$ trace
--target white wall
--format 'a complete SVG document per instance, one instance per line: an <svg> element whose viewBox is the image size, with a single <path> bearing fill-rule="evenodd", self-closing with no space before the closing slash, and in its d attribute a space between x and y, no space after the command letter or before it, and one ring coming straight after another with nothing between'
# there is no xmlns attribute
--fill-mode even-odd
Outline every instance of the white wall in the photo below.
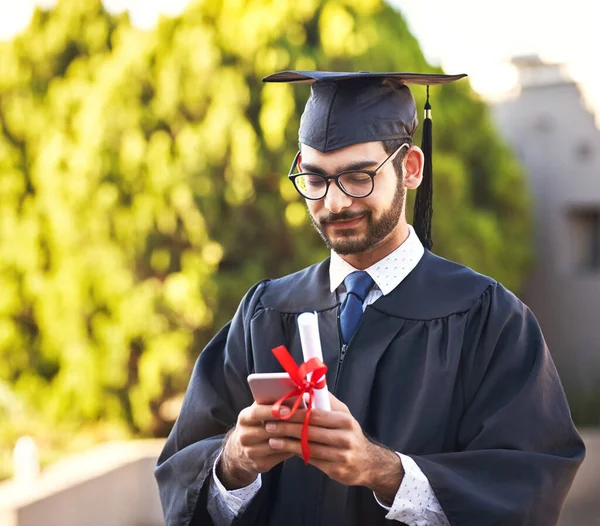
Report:
<svg viewBox="0 0 600 526"><path fill-rule="evenodd" d="M551 82L525 83L520 92L511 98L494 106L494 117L501 132L516 152L525 167L534 199L535 225L535 264L521 297L530 307L539 321L568 394L574 402L591 395L600 383L600 273L583 272L574 262L573 224L569 211L590 206L600 208L600 134L593 116L585 105L577 85L568 79L553 78ZM537 72L544 80L542 64ZM514 188L515 194L524 189Z"/></svg>
<svg viewBox="0 0 600 526"><path fill-rule="evenodd" d="M0 485L0 526L164 526L157 487L153 474L154 467L164 441L160 440L119 442L105 444L80 455L72 456L43 472L37 480L24 486L10 482Z"/></svg>

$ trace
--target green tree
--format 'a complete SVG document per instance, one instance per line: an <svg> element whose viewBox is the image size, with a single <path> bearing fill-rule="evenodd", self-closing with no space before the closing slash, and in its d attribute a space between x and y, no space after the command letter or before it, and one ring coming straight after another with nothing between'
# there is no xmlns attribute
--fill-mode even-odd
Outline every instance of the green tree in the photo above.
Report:
<svg viewBox="0 0 600 526"><path fill-rule="evenodd" d="M301 69L438 71L429 66L399 13L380 0L339 0L294 2L290 0L194 1L180 18L163 19L153 31L143 32L131 27L126 16L111 17L97 0L61 0L51 12L37 12L27 32L0 47L0 322L0 381L24 405L24 412L56 429L80 422L117 426L143 435L165 434L169 426L158 410L166 399L184 390L195 358L212 333L230 317L247 287L262 278L279 276L322 259L327 253L309 223L305 207L285 177L296 148L299 117L309 93L305 86L263 85L260 78L279 69ZM435 251L492 275L517 291L528 259L529 219L521 170L492 127L486 107L465 81L432 91L435 114ZM28 428L28 420L19 423L19 432ZM420 105L425 94L414 90Z"/></svg>

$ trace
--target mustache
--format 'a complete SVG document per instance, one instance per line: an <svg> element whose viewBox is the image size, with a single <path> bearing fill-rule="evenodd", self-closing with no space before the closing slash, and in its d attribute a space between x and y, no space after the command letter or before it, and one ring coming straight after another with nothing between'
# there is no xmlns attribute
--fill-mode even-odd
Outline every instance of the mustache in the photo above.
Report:
<svg viewBox="0 0 600 526"><path fill-rule="evenodd" d="M337 214L329 214L319 218L319 222L322 226L330 223L334 223L340 221L346 221L355 219L361 217L369 217L369 211L359 211L353 212L348 211Z"/></svg>

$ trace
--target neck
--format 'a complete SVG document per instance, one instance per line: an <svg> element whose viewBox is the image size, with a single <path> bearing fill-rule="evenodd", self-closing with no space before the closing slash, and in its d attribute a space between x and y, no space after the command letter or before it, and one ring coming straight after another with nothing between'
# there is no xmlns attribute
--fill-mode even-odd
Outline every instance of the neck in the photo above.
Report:
<svg viewBox="0 0 600 526"><path fill-rule="evenodd" d="M358 270L365 270L390 254L405 242L408 237L409 233L408 225L405 221L401 221L396 229L376 245L372 247L367 251L361 253L344 255L339 256Z"/></svg>

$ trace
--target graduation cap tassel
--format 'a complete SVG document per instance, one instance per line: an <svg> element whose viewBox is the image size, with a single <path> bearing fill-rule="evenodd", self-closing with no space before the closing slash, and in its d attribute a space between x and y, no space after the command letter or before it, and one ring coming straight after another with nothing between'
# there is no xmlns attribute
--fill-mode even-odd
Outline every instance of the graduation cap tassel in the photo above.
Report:
<svg viewBox="0 0 600 526"><path fill-rule="evenodd" d="M425 105L425 117L423 122L422 135L422 143L421 148L424 154L423 180L417 191L415 200L413 220L415 230L424 247L429 250L432 248L431 230L433 210L432 205L433 186L432 175L432 131L431 108L429 100L429 86L427 86L427 99Z"/></svg>

